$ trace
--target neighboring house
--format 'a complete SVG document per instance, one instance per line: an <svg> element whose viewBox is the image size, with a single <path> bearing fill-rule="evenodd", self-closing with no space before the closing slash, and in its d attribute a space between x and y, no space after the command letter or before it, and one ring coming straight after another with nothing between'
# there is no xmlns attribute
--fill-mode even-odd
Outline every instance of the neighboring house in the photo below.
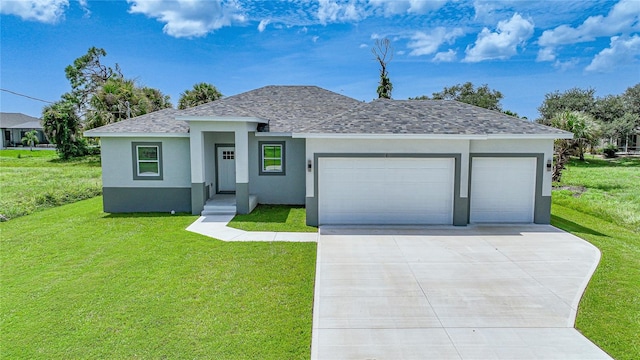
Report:
<svg viewBox="0 0 640 360"><path fill-rule="evenodd" d="M0 130L2 133L2 148L18 146L22 146L22 139L28 131L36 130L38 139L40 144L49 144L44 134L40 119L20 113L12 113L0 112Z"/></svg>
<svg viewBox="0 0 640 360"><path fill-rule="evenodd" d="M207 200L219 194L235 193L237 213L249 213L256 203L305 205L308 225L337 224L435 224L462 225L485 222L550 223L551 169L554 138L572 138L571 133L455 101L377 100L367 103L313 86L268 86L184 110L166 109L87 131L84 135L101 138L104 212L179 211L201 212Z"/></svg>
<svg viewBox="0 0 640 360"><path fill-rule="evenodd" d="M640 152L640 128L636 128L633 134L625 138L619 138L617 141L617 145L620 151L628 154L632 153L636 153Z"/></svg>

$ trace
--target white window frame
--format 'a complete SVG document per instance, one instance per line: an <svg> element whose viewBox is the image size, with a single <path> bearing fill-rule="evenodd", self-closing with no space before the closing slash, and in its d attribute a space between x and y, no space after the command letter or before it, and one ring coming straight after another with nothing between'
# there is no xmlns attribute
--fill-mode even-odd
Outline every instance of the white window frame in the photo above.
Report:
<svg viewBox="0 0 640 360"><path fill-rule="evenodd" d="M132 142L133 168L133 176L134 180L163 180L162 171L162 143L156 143ZM157 159L153 160L140 159L140 148L156 148ZM140 163L157 163L158 167L158 172L150 174L142 173L140 171Z"/></svg>
<svg viewBox="0 0 640 360"><path fill-rule="evenodd" d="M259 175L285 175L285 168L286 162L285 155L286 151L285 142L259 142L260 156L260 164ZM280 157L265 157L265 147L280 147ZM274 170L267 169L264 162L268 160L280 160L280 169Z"/></svg>

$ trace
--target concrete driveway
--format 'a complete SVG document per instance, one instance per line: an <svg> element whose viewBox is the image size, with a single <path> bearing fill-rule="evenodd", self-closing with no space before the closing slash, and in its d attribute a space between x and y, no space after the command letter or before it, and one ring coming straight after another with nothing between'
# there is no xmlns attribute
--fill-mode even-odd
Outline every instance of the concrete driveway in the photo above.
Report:
<svg viewBox="0 0 640 360"><path fill-rule="evenodd" d="M550 226L538 225L517 226L480 226L415 229L322 227L319 235L312 343L312 359L606 359L611 358L573 328L578 302L600 258L599 250L585 241Z"/></svg>

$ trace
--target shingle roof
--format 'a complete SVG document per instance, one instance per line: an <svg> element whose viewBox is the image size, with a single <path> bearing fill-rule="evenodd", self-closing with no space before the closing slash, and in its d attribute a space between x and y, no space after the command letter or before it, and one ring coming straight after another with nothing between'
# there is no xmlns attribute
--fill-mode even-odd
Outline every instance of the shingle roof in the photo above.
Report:
<svg viewBox="0 0 640 360"><path fill-rule="evenodd" d="M97 128L89 130L84 132L85 135L90 136L94 133L100 132L101 133L189 133L189 124L184 121L174 120L181 110L168 108L157 111Z"/></svg>
<svg viewBox="0 0 640 360"><path fill-rule="evenodd" d="M484 135L507 134L567 134L564 131L532 122L523 120L494 111L452 100L398 100L378 99L369 103L362 103L357 107L304 128L298 129L297 133L333 133L356 134L437 134Z"/></svg>
<svg viewBox="0 0 640 360"><path fill-rule="evenodd" d="M270 132L296 132L298 128L310 126L321 120L334 116L349 110L362 102L352 98L314 86L267 86L184 110L179 116L240 116L253 117L269 121Z"/></svg>
<svg viewBox="0 0 640 360"><path fill-rule="evenodd" d="M510 116L494 111L451 100L394 100L380 99L366 103L314 86L267 86L184 110L166 109L84 132L89 136L93 133L189 133L189 124L175 118L202 117L250 117L269 121L269 132L324 134L400 134L429 135L498 135L503 134L562 135L567 136L568 132Z"/></svg>
<svg viewBox="0 0 640 360"><path fill-rule="evenodd" d="M37 118L20 113L16 113L0 112L0 128L12 128L35 129L43 129L39 118Z"/></svg>

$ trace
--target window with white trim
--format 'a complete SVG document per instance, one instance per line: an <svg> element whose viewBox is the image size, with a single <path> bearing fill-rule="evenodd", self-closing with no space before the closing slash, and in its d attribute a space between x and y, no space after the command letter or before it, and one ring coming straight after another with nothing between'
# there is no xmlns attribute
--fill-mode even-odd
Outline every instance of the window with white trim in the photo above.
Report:
<svg viewBox="0 0 640 360"><path fill-rule="evenodd" d="M260 175L285 175L285 142L259 142L260 152Z"/></svg>
<svg viewBox="0 0 640 360"><path fill-rule="evenodd" d="M162 180L162 143L132 143L132 144L134 175L134 180Z"/></svg>

